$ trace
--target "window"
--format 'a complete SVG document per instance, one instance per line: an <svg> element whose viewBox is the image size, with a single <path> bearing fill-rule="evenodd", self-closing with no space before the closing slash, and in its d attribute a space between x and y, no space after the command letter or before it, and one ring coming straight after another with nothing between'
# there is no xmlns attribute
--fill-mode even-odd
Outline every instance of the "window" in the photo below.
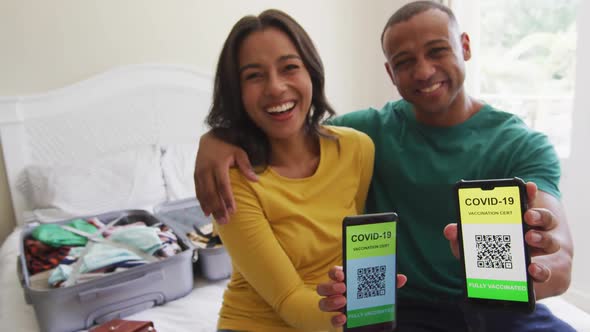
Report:
<svg viewBox="0 0 590 332"><path fill-rule="evenodd" d="M473 60L468 63L468 78L467 89L470 94L500 109L517 114L531 127L547 134L554 145L560 158L569 157L571 135L577 34L576 29L576 16L579 0L451 0L451 7L456 11L461 28L471 36L473 52Z"/></svg>

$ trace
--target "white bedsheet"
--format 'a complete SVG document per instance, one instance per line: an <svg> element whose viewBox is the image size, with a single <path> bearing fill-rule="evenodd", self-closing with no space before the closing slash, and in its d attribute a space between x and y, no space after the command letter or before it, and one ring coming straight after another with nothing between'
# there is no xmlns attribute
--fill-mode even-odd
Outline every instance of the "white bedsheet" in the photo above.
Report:
<svg viewBox="0 0 590 332"><path fill-rule="evenodd" d="M193 291L183 298L137 313L126 318L133 320L150 320L154 322L156 329L160 332L211 332L216 330L216 324L223 293L227 280L211 282L196 278ZM30 332L39 331L32 306L26 304L16 273L16 266L20 229L18 228L7 238L0 251L0 324L2 331L21 332ZM555 315L566 321L578 331L585 332L590 332L590 315L558 296L540 301L547 305Z"/></svg>

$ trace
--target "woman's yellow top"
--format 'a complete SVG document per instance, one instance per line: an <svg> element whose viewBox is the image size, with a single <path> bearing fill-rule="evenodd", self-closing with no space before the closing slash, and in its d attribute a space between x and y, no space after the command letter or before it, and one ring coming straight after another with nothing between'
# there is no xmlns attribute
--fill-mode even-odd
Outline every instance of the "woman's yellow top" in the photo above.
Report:
<svg viewBox="0 0 590 332"><path fill-rule="evenodd" d="M320 136L320 161L315 174L306 178L292 179L281 176L268 167L259 177L259 182L250 182L236 169L229 170L237 210L226 225L216 226L233 263L233 274L224 295L218 328L242 331L324 331L331 330L330 318L335 314L321 312L318 307L320 297L316 292L316 284L328 281L327 273L331 267L342 264L342 221L345 216L362 214L373 170L374 156L374 144L367 135L349 128L324 126L337 140Z"/></svg>

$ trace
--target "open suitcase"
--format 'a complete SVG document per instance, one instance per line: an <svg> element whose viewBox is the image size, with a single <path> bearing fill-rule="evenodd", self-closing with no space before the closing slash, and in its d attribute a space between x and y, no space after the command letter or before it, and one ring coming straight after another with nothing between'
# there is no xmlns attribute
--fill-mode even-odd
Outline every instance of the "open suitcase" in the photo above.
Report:
<svg viewBox="0 0 590 332"><path fill-rule="evenodd" d="M102 214L95 217L107 222L122 217L118 224L123 225L135 222L140 219L150 226L163 221L177 236L181 252L169 257L117 273L111 273L94 280L65 287L45 290L31 288L31 278L24 255L24 240L28 238L37 224L31 224L21 233L20 254L17 268L27 303L32 304L40 327L43 332L67 332L90 328L92 325L102 323L115 318L121 318L142 310L182 297L193 289L193 262L195 250L193 246L176 226L158 218L148 212L140 210L128 210ZM72 220L58 222L65 225Z"/></svg>

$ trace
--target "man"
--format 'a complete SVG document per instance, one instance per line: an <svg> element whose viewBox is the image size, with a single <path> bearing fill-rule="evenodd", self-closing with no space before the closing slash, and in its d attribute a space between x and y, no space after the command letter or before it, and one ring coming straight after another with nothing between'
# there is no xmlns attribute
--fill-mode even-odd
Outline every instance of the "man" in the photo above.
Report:
<svg viewBox="0 0 590 332"><path fill-rule="evenodd" d="M398 292L398 325L401 331L532 331L536 330L569 331L574 329L555 317L541 304L532 315L472 309L461 302L463 278L459 261L452 186L457 180L520 177L526 180L530 201L524 220L533 228L524 235L533 259L527 271L533 279L537 299L558 295L566 291L570 282L573 247L558 188L560 174L558 157L546 137L527 128L517 117L494 109L467 95L464 88L465 63L471 56L469 36L460 33L453 13L446 7L434 2L418 1L406 5L393 14L387 23L381 37L387 72L403 99L387 103L381 110L369 109L344 115L333 120L332 124L351 127L367 133L375 143L375 169L366 206L368 213L390 211L397 211L401 220L398 227L398 270L408 276L407 284ZM227 168L235 163L254 180L247 159L240 149L220 145L209 134L201 140L195 175L197 195L206 213L212 212L219 222L224 222L233 208L233 200L227 178ZM320 309L337 312L345 304L342 269L335 267L328 273L332 281L318 286L318 294L327 297L320 301ZM333 317L333 326L342 326L346 318L341 312ZM214 156L232 156L210 160Z"/></svg>

